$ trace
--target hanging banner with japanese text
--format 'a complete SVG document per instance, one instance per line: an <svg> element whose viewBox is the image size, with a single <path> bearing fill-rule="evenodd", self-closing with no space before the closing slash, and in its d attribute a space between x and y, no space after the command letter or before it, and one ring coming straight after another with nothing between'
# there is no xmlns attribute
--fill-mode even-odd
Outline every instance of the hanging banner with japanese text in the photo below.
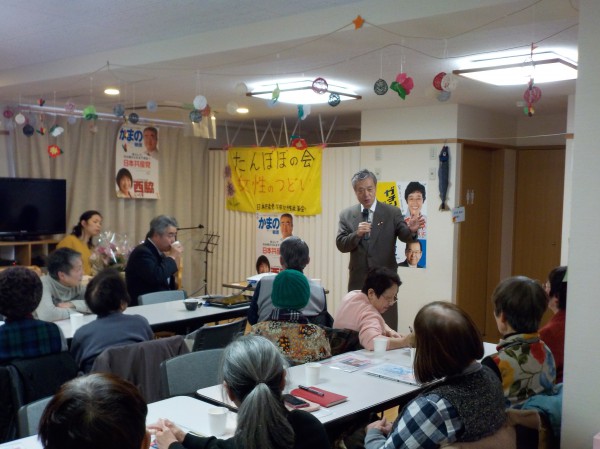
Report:
<svg viewBox="0 0 600 449"><path fill-rule="evenodd" d="M158 129L152 126L144 127L126 123L119 128L116 144L115 190L117 198L140 199L159 199L159 161L158 138Z"/></svg>
<svg viewBox="0 0 600 449"><path fill-rule="evenodd" d="M226 209L247 212L260 212L265 213L288 212L297 215L316 215L321 213L321 183L322 147L310 147L302 150L294 148L232 148L228 149L227 192Z"/></svg>

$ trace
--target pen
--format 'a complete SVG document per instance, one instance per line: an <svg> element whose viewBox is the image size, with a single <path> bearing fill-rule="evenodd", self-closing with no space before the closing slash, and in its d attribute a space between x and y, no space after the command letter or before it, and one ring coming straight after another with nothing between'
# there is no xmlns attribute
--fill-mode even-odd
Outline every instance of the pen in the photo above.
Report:
<svg viewBox="0 0 600 449"><path fill-rule="evenodd" d="M299 388L303 390L307 391L322 397L324 396L324 393L302 385L298 385Z"/></svg>

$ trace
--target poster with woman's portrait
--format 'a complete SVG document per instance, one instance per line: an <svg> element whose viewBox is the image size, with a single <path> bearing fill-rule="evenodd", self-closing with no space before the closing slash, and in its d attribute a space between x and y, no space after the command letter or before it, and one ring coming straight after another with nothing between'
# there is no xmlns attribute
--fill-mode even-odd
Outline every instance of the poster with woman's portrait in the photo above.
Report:
<svg viewBox="0 0 600 449"><path fill-rule="evenodd" d="M396 255L398 264L400 266L416 268L425 268L427 261L427 204L426 200L427 196L427 181L410 181L406 182L402 181L397 183L398 189L400 193L401 209L407 223L413 217L421 217L425 220L425 224L418 229L418 241L406 244L405 243L403 252L398 247Z"/></svg>
<svg viewBox="0 0 600 449"><path fill-rule="evenodd" d="M140 199L159 199L159 170L158 129L152 126L141 126L129 124L123 124L119 130L116 142L115 190L117 198Z"/></svg>

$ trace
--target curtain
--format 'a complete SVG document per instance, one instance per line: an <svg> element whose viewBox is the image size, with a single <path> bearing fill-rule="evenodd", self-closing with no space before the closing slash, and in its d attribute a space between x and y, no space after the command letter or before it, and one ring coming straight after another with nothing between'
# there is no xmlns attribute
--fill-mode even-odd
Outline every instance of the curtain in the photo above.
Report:
<svg viewBox="0 0 600 449"><path fill-rule="evenodd" d="M66 131L57 138L51 136L47 130L44 136L37 132L31 137L25 136L19 127L11 132L7 146L7 164L15 164L7 171L21 177L67 179L67 234L84 211L92 209L100 211L103 216L103 229L127 234L132 242L138 243L143 240L149 228L151 218L161 214L175 216L181 228L204 224L207 216L203 206L208 201L208 180L204 173L208 158L208 140L184 135L184 128L159 126L160 172L160 200L140 199L117 199L115 193L115 144L120 121L99 120L95 123L78 118L76 124L67 124L67 117L37 116L36 128L43 126L48 130L55 124L63 127ZM202 257L199 251L195 251L204 233L198 230L180 231L178 238L185 248L183 263L183 287L190 293L199 288L203 274ZM55 143L63 150L63 154L54 159L49 157L47 150L48 146ZM97 126L97 132L90 131L92 126Z"/></svg>

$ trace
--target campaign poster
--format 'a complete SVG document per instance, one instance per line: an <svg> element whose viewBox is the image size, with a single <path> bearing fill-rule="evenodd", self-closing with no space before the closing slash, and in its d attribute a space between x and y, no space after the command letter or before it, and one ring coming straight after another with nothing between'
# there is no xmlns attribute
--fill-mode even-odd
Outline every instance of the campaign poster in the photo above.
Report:
<svg viewBox="0 0 600 449"><path fill-rule="evenodd" d="M268 260L270 264L270 271L276 273L282 270L280 262L279 251L279 247L282 240L280 225L280 214L271 214L255 213L256 221L255 225L256 229L256 261L261 256L265 256Z"/></svg>
<svg viewBox="0 0 600 449"><path fill-rule="evenodd" d="M159 163L160 155L158 143L158 128L151 126L142 126L126 123L121 126L118 132L116 143L115 192L117 198L130 199L159 199Z"/></svg>

